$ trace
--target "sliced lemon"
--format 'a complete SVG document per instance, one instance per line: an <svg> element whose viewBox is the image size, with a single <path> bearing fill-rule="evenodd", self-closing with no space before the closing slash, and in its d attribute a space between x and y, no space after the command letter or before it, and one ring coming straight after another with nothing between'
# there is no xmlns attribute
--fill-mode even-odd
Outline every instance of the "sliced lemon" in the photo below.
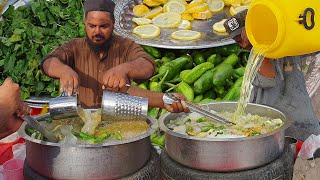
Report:
<svg viewBox="0 0 320 180"><path fill-rule="evenodd" d="M226 32L226 30L223 24L224 24L224 22L228 19L224 19L216 23L212 26L213 30L213 31L217 32L222 33Z"/></svg>
<svg viewBox="0 0 320 180"><path fill-rule="evenodd" d="M150 11L144 15L144 18L148 18L151 19L160 14L163 12L163 8L161 6L157 6L159 7L156 7L152 9L150 10L152 11Z"/></svg>
<svg viewBox="0 0 320 180"><path fill-rule="evenodd" d="M171 34L171 38L179 40L196 40L200 38L201 38L201 33L197 31L187 30L179 30L177 31L176 31Z"/></svg>
<svg viewBox="0 0 320 180"><path fill-rule="evenodd" d="M205 3L199 5L186 10L184 13L193 13L200 12L208 10L208 5Z"/></svg>
<svg viewBox="0 0 320 180"><path fill-rule="evenodd" d="M186 20L182 20L179 26L177 27L180 29L190 30L192 27L191 23L189 22L191 21Z"/></svg>
<svg viewBox="0 0 320 180"><path fill-rule="evenodd" d="M210 11L214 13L222 11L225 5L223 0L208 0L207 3Z"/></svg>
<svg viewBox="0 0 320 180"><path fill-rule="evenodd" d="M245 0L240 4L245 5L249 5L250 4L252 0Z"/></svg>
<svg viewBox="0 0 320 180"><path fill-rule="evenodd" d="M181 13L181 18L184 20L189 20L190 21L194 20L194 17L193 19L192 14L187 13L183 13L182 15Z"/></svg>
<svg viewBox="0 0 320 180"><path fill-rule="evenodd" d="M181 22L181 15L177 13L166 12L168 13L163 13L158 15L152 19L154 25L155 25L161 28L170 28L179 26Z"/></svg>
<svg viewBox="0 0 320 180"><path fill-rule="evenodd" d="M213 16L212 15L211 11L207 10L205 11L196 13L192 13L192 17L195 19L206 20L204 19L209 19Z"/></svg>
<svg viewBox="0 0 320 180"><path fill-rule="evenodd" d="M240 6L235 8L232 6L231 6L229 11L232 16L240 12L249 8L249 6L245 5L247 6Z"/></svg>
<svg viewBox="0 0 320 180"><path fill-rule="evenodd" d="M224 0L225 6L231 6L233 4L241 4L243 0Z"/></svg>
<svg viewBox="0 0 320 180"><path fill-rule="evenodd" d="M168 1L166 0L153 0L162 4L164 4Z"/></svg>
<svg viewBox="0 0 320 180"><path fill-rule="evenodd" d="M146 25L138 26L133 29L133 33L136 34L142 38L154 38L160 35L160 28L157 26L150 24Z"/></svg>
<svg viewBox="0 0 320 180"><path fill-rule="evenodd" d="M191 8L199 5L205 3L205 0L194 0L192 1L188 4L186 8L189 9Z"/></svg>
<svg viewBox="0 0 320 180"><path fill-rule="evenodd" d="M184 5L187 5L187 2L184 0L170 0L167 2L178 2Z"/></svg>
<svg viewBox="0 0 320 180"><path fill-rule="evenodd" d="M182 4L178 2L172 1L169 2L164 5L164 12L171 12L181 14L186 10L185 5Z"/></svg>
<svg viewBox="0 0 320 180"><path fill-rule="evenodd" d="M143 18L132 18L132 21L136 23L137 25L141 25L152 24L152 20L151 19Z"/></svg>
<svg viewBox="0 0 320 180"><path fill-rule="evenodd" d="M235 8L241 6L241 4L239 3L235 4L231 4L232 7Z"/></svg>
<svg viewBox="0 0 320 180"><path fill-rule="evenodd" d="M135 6L134 6L133 10L133 14L136 16L141 17L145 15L146 13L150 11L148 7L146 5L140 4Z"/></svg>
<svg viewBox="0 0 320 180"><path fill-rule="evenodd" d="M147 5L149 7L156 7L162 4L156 1L150 0L143 0L143 3Z"/></svg>

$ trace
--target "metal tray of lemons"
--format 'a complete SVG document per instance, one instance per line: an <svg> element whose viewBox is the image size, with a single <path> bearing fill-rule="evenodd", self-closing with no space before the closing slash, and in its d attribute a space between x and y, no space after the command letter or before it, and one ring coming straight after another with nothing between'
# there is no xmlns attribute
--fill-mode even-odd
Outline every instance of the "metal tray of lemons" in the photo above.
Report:
<svg viewBox="0 0 320 180"><path fill-rule="evenodd" d="M236 13L247 8L251 0L194 0L190 1L186 0L121 0L116 1L114 16L115 14L115 33L122 36L134 40L137 44L146 45L162 48L175 49L195 49L215 47L234 43L233 39L231 39L225 31L223 24L224 20Z"/></svg>

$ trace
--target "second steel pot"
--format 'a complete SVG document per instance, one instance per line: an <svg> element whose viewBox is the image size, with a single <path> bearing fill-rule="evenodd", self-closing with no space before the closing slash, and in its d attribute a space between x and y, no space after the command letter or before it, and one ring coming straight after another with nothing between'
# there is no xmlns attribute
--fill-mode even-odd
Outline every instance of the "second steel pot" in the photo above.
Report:
<svg viewBox="0 0 320 180"><path fill-rule="evenodd" d="M168 122L182 115L170 113L165 114L160 117L160 127L165 133L166 142L165 147L168 154L172 159L181 164L194 169L222 172L233 171L238 171L250 169L265 165L276 159L283 151L285 143L285 130L290 126L291 122L290 120L286 119L285 115L276 109L266 106L255 104L247 104L246 113L256 114L260 116L264 116L272 118L281 118L284 122L283 126L273 132L253 137L229 138L199 138L177 133L167 128ZM236 102L223 102L219 103L211 103L203 105L207 108L217 111L235 111L237 104Z"/></svg>

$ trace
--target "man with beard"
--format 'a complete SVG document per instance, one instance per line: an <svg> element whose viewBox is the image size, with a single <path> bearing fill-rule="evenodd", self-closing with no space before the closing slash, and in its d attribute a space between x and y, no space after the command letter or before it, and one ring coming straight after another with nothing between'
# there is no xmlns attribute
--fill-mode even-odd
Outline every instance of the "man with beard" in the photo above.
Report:
<svg viewBox="0 0 320 180"><path fill-rule="evenodd" d="M42 60L42 69L45 74L51 77L60 79L60 90L65 92L69 95L79 90L79 97L82 107L87 108L97 108L101 107L101 100L103 92L102 87L114 91L127 91L126 84L130 84L131 80L139 81L149 79L155 72L154 62L141 47L132 41L113 34L114 22L114 9L115 5L112 0L87 0L84 5L85 7L85 17L84 19L86 31L86 37L71 40L55 50ZM171 105L167 105L162 101L163 94L154 92L146 91L135 87L131 87L128 92L130 94L149 98L149 107L163 107L170 111L178 112L185 111L189 111L180 102L176 102Z"/></svg>

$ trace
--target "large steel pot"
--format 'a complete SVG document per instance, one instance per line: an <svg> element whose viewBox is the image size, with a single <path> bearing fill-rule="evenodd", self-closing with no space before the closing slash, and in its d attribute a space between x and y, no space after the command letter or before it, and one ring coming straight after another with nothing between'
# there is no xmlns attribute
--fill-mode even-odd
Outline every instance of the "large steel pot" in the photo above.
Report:
<svg viewBox="0 0 320 180"><path fill-rule="evenodd" d="M285 115L276 109L266 106L255 104L247 104L246 113L255 114L272 118L280 118L285 122L282 127L270 133L252 137L230 138L199 138L181 134L179 134L167 128L169 121L183 115L181 114L166 113L160 117L160 127L165 133L166 142L165 147L168 154L172 159L181 164L191 168L202 170L222 172L231 171L237 171L255 168L266 164L276 159L283 151L285 143L285 135L284 131L290 126L291 122L290 120L286 119ZM211 103L203 105L207 108L218 112L223 111L235 111L237 104L236 102L220 102L218 103Z"/></svg>
<svg viewBox="0 0 320 180"><path fill-rule="evenodd" d="M26 162L32 169L41 175L49 178L56 179L115 179L127 176L141 169L150 158L151 148L149 136L157 129L157 121L155 120L149 119L151 129L144 134L135 138L115 142L93 145L67 145L37 140L29 136L25 133L25 129L29 127L25 122L19 129L19 134L26 139ZM39 116L35 118L40 121L45 119L45 116Z"/></svg>

